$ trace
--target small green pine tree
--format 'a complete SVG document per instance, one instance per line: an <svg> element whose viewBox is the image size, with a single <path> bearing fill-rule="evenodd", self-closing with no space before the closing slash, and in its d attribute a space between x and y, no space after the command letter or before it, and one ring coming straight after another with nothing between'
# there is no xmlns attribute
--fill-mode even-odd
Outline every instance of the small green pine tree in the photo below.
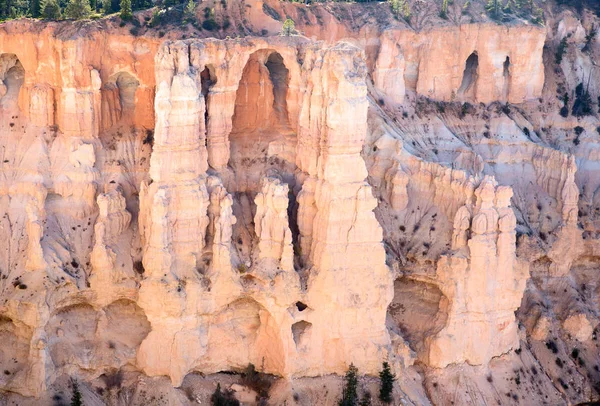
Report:
<svg viewBox="0 0 600 406"><path fill-rule="evenodd" d="M290 18L288 18L284 21L282 29L282 35L286 36L290 36L294 34L295 32L295 25L294 21Z"/></svg>
<svg viewBox="0 0 600 406"><path fill-rule="evenodd" d="M79 390L78 384L76 380L72 380L71 384L72 384L73 391L71 399L71 406L83 406L82 396L80 391Z"/></svg>
<svg viewBox="0 0 600 406"><path fill-rule="evenodd" d="M407 0L388 0L393 14L398 18L404 18L407 22L410 21L411 15L410 6Z"/></svg>
<svg viewBox="0 0 600 406"><path fill-rule="evenodd" d="M446 19L448 18L448 0L443 0L442 2L442 6L441 10L440 15L441 18Z"/></svg>
<svg viewBox="0 0 600 406"><path fill-rule="evenodd" d="M113 12L112 7L112 1L110 0L102 0L102 12L106 15L110 14Z"/></svg>
<svg viewBox="0 0 600 406"><path fill-rule="evenodd" d="M339 402L339 406L356 406L358 403L358 396L357 392L358 384L358 369L351 363L345 377L345 385L343 389L342 396Z"/></svg>
<svg viewBox="0 0 600 406"><path fill-rule="evenodd" d="M195 13L196 5L194 1L195 0L189 0L184 10L184 23L194 22L195 18Z"/></svg>
<svg viewBox="0 0 600 406"><path fill-rule="evenodd" d="M91 8L90 4L88 0L70 0L65 9L65 14L66 18L78 20L88 18L91 14Z"/></svg>
<svg viewBox="0 0 600 406"><path fill-rule="evenodd" d="M30 3L30 12L32 17L36 18L40 17L42 10L40 0L31 0Z"/></svg>
<svg viewBox="0 0 600 406"><path fill-rule="evenodd" d="M121 19L127 21L127 20L131 20L133 16L132 11L132 9L131 0L121 0L120 5L121 9L120 14Z"/></svg>
<svg viewBox="0 0 600 406"><path fill-rule="evenodd" d="M499 20L501 17L500 9L501 3L500 5L500 0L488 0L487 4L486 5L486 9L492 18Z"/></svg>
<svg viewBox="0 0 600 406"><path fill-rule="evenodd" d="M60 7L56 0L48 0L43 4L42 11L42 18L49 20L59 20L61 17L61 12Z"/></svg>
<svg viewBox="0 0 600 406"><path fill-rule="evenodd" d="M379 398L382 402L387 403L391 403L393 399L392 392L393 394L393 384L396 378L394 374L392 373L388 362L383 362L383 370L379 373L380 381L380 389Z"/></svg>

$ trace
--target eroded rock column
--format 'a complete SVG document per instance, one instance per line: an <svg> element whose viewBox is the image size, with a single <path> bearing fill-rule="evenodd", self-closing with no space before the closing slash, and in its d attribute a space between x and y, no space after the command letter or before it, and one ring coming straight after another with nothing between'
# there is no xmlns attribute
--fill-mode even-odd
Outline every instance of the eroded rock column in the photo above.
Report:
<svg viewBox="0 0 600 406"><path fill-rule="evenodd" d="M385 327L386 309L393 296L392 274L385 264L385 254L382 243L382 232L373 212L377 203L366 180L367 172L360 153L366 135L367 91L365 81L366 67L358 49L348 44L339 44L329 49L320 50L315 47L308 50L303 68L310 73L307 79L307 88L301 109L297 165L304 171L306 176L298 199L300 204L298 218L302 254L312 266L307 283L307 303L319 316L312 319L311 342L315 362L306 366L305 373L343 372L352 361L363 373L375 373L389 345L389 336Z"/></svg>
<svg viewBox="0 0 600 406"><path fill-rule="evenodd" d="M519 346L516 322L514 312L520 305L528 275L528 267L516 259L516 218L510 206L512 188L498 185L494 179L486 176L475 191L476 203L463 206L456 214L453 247L455 251L451 254L442 256L437 267L438 284L450 303L446 326L435 336L425 341L429 348L424 360L434 367L444 367L452 363L485 364L492 358Z"/></svg>

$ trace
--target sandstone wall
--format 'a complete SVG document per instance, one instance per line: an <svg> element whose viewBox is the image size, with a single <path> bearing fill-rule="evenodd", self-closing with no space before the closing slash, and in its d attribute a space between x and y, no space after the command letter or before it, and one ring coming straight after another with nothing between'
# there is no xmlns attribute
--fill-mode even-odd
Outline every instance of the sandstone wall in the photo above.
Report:
<svg viewBox="0 0 600 406"><path fill-rule="evenodd" d="M465 101L473 103L499 101L514 103L521 103L541 96L544 80L542 53L546 36L545 28L520 26L505 26L494 24L467 24L459 27L437 27L425 32L416 33L412 31L399 29L384 31L380 37L380 46L373 72L374 86L391 101L401 104L407 89L434 100L451 101ZM472 73L467 72L468 59L474 54L477 61Z"/></svg>
<svg viewBox="0 0 600 406"><path fill-rule="evenodd" d="M166 375L178 387L188 373L241 370L251 362L270 373L290 377L343 373L352 362L364 373L376 374L385 358L399 368L409 363L403 339L385 323L394 288L394 273L388 266L392 253L412 262L416 256L382 244L403 215L414 235L436 231L440 236L430 248L434 258L444 253L431 276L415 275L439 286L450 304L448 321L419 356L433 367L467 361L479 365L517 345L514 313L527 276L514 257L515 226L507 200L508 191L487 178L482 184L466 172L415 157L394 135L381 136L375 144L378 153L364 153L373 120L367 82L371 72L377 89L398 104L409 91L448 101L461 85L465 61L474 50L480 56L477 86L459 96L472 101L522 101L538 95L544 76L528 74L541 64L541 30L470 25L458 31L438 30L418 35L404 31L386 31L378 54L349 42L327 43L283 37L170 41L108 33L91 21L72 31L67 25L23 21L1 25L0 37L0 235L8 242L0 254L0 330L21 361L2 377L1 387L30 396L38 396L63 373L90 379L128 364L150 376ZM571 158L540 153L538 185L562 204L564 221L573 222L574 165ZM507 55L510 59L511 86L498 85ZM486 192L485 204L472 201L475 185ZM492 219L483 231L474 224L481 212ZM557 171L544 170L545 160L562 163ZM511 38L524 34L524 48L516 48ZM476 168L484 167L480 156L465 159ZM492 339L485 345L478 342L482 330ZM448 51L453 44L466 44L458 53ZM11 361L1 353L0 370ZM455 235L473 229L472 238ZM490 187L501 199L489 199Z"/></svg>

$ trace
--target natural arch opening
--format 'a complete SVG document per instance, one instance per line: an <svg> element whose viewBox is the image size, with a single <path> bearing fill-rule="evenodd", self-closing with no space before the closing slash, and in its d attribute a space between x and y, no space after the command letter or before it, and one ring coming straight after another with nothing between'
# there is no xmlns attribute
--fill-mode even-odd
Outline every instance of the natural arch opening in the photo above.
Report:
<svg viewBox="0 0 600 406"><path fill-rule="evenodd" d="M87 366L91 358L94 357L96 336L98 325L99 314L93 307L87 304L76 304L59 309L50 319L46 327L46 331L48 339L49 354L55 366L60 367L73 365L83 367Z"/></svg>
<svg viewBox="0 0 600 406"><path fill-rule="evenodd" d="M312 324L306 321L300 321L293 324L291 328L292 330L293 339L296 345L297 349L302 349L306 347L310 341L310 335L312 327Z"/></svg>
<svg viewBox="0 0 600 406"><path fill-rule="evenodd" d="M151 330L151 326L143 310L136 304L130 300L122 299L112 303L105 308L105 313L107 320L107 328L103 333L103 340L107 343L109 348L115 350L115 353L122 354L126 354L132 358L135 354L136 350Z"/></svg>
<svg viewBox="0 0 600 406"><path fill-rule="evenodd" d="M503 64L503 101L507 101L510 91L511 78L510 65L510 58L511 57L507 56L504 63Z"/></svg>
<svg viewBox="0 0 600 406"><path fill-rule="evenodd" d="M128 72L118 72L109 78L102 90L104 128L107 129L115 125L128 124L132 124L134 120L135 108L135 96L140 83L138 79Z"/></svg>
<svg viewBox="0 0 600 406"><path fill-rule="evenodd" d="M14 54L2 54L0 57L0 107L4 110L18 110L18 100L21 87L24 81L25 70L18 57Z"/></svg>
<svg viewBox="0 0 600 406"><path fill-rule="evenodd" d="M467 58L466 62L462 80L458 93L459 98L464 101L475 101L477 85L478 75L478 56L476 52L474 52Z"/></svg>
<svg viewBox="0 0 600 406"><path fill-rule="evenodd" d="M234 114L232 120L233 127L231 135L233 137L242 133L248 134L257 132L272 133L276 130L285 132L290 130L289 125L287 106L287 99L289 80L289 71L285 65L283 57L278 52L271 50L260 50L251 54L243 71L236 95Z"/></svg>
<svg viewBox="0 0 600 406"><path fill-rule="evenodd" d="M290 125L287 98L289 92L290 72L282 55L271 49L262 49L251 54L244 68L237 91L230 137L230 154L229 165L233 173L233 179L228 181L227 188L234 196L233 212L238 220L233 229L233 241L241 263L249 263L252 253L244 252L242 247L255 238L253 221L256 210L254 199L261 186L262 179L266 177L277 178L288 185L291 191L295 191L296 153L296 135ZM290 228L295 231L295 197L292 192L290 196Z"/></svg>
<svg viewBox="0 0 600 406"><path fill-rule="evenodd" d="M289 72L284 63L283 58L279 53L275 52L270 54L265 65L268 70L270 79L273 86L273 109L274 119L276 123L289 127L287 105L287 96L289 81Z"/></svg>
<svg viewBox="0 0 600 406"><path fill-rule="evenodd" d="M394 282L394 297L388 308L388 327L394 330L408 340L412 349L420 353L426 350L424 342L427 337L433 336L443 329L447 322L449 302L439 288L433 284L414 280L402 276Z"/></svg>
<svg viewBox="0 0 600 406"><path fill-rule="evenodd" d="M204 119L205 127L205 145L208 134L208 127L210 115L209 114L209 97L211 88L216 84L217 78L215 72L214 66L210 65L206 65L204 70L201 73L201 91L205 105Z"/></svg>
<svg viewBox="0 0 600 406"><path fill-rule="evenodd" d="M209 361L216 364L211 366L223 369L243 370L250 363L264 367L263 372L279 374L283 372L285 362L282 342L271 315L262 305L250 298L241 298L229 304L214 317L211 324L208 340L209 352L215 356ZM218 350L211 351L210 348L218 348Z"/></svg>

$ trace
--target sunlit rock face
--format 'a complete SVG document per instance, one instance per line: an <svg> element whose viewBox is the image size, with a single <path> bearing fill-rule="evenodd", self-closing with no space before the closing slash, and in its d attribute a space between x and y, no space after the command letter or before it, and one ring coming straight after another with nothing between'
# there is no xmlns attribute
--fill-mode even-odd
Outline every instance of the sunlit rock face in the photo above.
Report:
<svg viewBox="0 0 600 406"><path fill-rule="evenodd" d="M141 284L139 301L154 328L140 348L138 363L147 374L168 374L176 385L192 370L211 372L244 367L249 362L263 365L267 372L294 377L343 371L351 361L374 373L390 342L385 325L386 308L391 298L391 273L385 264L381 230L372 211L376 204L366 180L366 169L360 153L366 132L367 97L364 76L366 72L359 49L346 44L329 47L301 40L256 39L240 41L190 41L166 43L157 54L156 126L149 181L143 183L140 198L145 277ZM365 274L378 282L368 287L359 285ZM171 352L156 353L156 347L172 348ZM353 350L352 361L343 354ZM236 343L237 335L247 338Z"/></svg>
<svg viewBox="0 0 600 406"><path fill-rule="evenodd" d="M0 39L2 54L2 142L6 152L2 174L3 233L15 242L2 252L2 321L15 351L23 351L22 365L3 386L36 397L59 375L78 371L88 380L127 363L150 375L167 375L177 386L190 371L214 372L243 369L249 362L263 367L265 372L286 376L309 376L343 372L352 361L365 372L375 373L391 348L385 317L392 294L392 275L385 263L381 229L373 212L377 203L366 180L367 171L360 153L365 139L368 104L364 56L360 48L347 44L326 45L296 38L179 41L163 43L130 37L108 37L59 39L48 26L42 32L49 40L40 44L29 34L3 33ZM121 320L112 332L101 327L114 318ZM367 276L373 283L360 282Z"/></svg>
<svg viewBox="0 0 600 406"><path fill-rule="evenodd" d="M530 271L517 254L517 232L527 207L535 205L526 189L545 199L549 224L560 229L560 237L547 255L556 261L547 271L558 277L566 275L579 256L577 163L572 155L529 142L522 131L524 119L494 116L484 123L453 115L451 108L435 117L408 108L402 123L393 115L412 97L475 103L519 103L540 97L544 80L542 51L546 31L538 27L478 25L416 32L392 29L376 34L377 52L365 52L364 40L320 42L301 37L171 40L89 30L83 36L61 24L22 21L4 24L0 30L0 235L7 243L0 251L0 334L9 349L0 351L0 388L28 396L41 396L60 376L75 375L86 381L125 367L148 376L166 376L176 388L193 372L240 371L251 362L270 374L291 378L343 373L352 362L364 374L376 374L386 359L400 375L417 360L426 367L443 368L451 364L483 365L520 345L515 311L520 305ZM581 341L594 332L590 320L576 313L563 323Z"/></svg>
<svg viewBox="0 0 600 406"><path fill-rule="evenodd" d="M494 24L467 24L458 29L454 27L434 27L427 31L416 33L406 30L386 30L380 37L381 43L373 74L374 83L379 92L394 102L402 103L406 89L435 100L486 103L496 101L519 103L540 97L544 83L544 73L542 53L546 37L546 29L536 26L505 26Z"/></svg>

